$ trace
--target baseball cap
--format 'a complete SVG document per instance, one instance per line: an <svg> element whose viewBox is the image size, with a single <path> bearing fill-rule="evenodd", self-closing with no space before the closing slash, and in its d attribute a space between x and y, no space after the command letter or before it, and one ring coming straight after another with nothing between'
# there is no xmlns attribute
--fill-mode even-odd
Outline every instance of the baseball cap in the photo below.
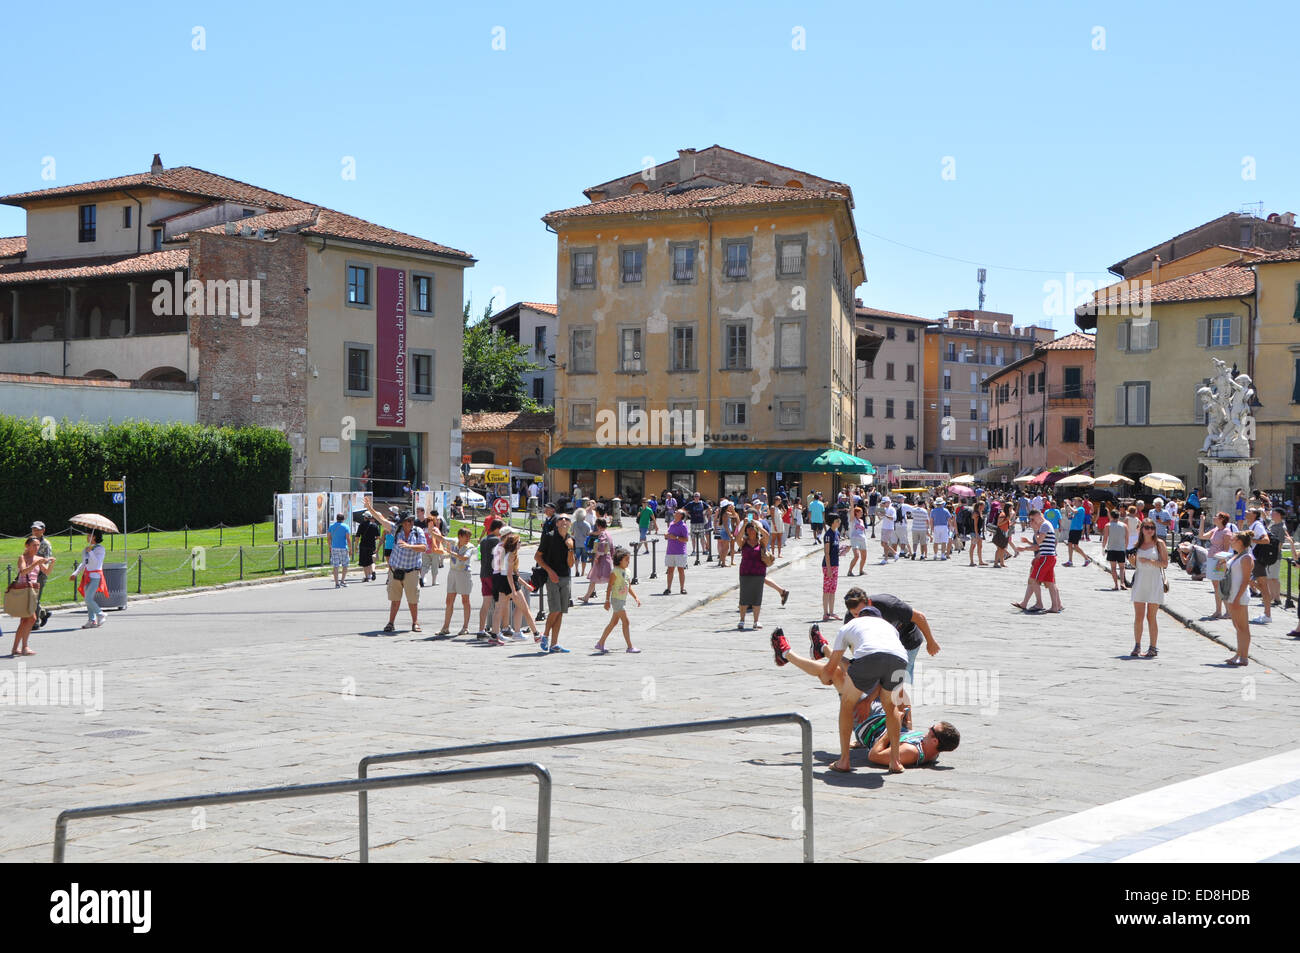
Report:
<svg viewBox="0 0 1300 953"><path fill-rule="evenodd" d="M398 515L397 522L414 521L414 515L408 511L403 511Z"/></svg>
<svg viewBox="0 0 1300 953"><path fill-rule="evenodd" d="M31 529L38 529L43 531L46 528L44 523L40 521L36 521L31 524Z"/></svg>

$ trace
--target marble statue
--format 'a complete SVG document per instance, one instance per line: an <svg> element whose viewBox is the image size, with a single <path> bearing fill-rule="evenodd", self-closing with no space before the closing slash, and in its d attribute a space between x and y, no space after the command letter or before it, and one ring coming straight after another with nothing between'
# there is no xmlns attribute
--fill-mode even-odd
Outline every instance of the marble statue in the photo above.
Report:
<svg viewBox="0 0 1300 953"><path fill-rule="evenodd" d="M1250 377L1244 373L1233 377L1231 369L1224 361L1215 359L1216 373L1208 385L1202 386L1197 392L1208 415L1207 436L1201 449L1201 454L1221 458L1244 458L1250 455L1251 416L1250 405L1255 392Z"/></svg>

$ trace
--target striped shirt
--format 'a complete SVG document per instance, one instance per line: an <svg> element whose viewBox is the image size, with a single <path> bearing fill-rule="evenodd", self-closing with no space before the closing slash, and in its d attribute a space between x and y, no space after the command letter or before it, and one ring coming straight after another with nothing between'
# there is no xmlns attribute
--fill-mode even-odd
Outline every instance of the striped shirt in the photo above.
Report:
<svg viewBox="0 0 1300 953"><path fill-rule="evenodd" d="M402 570L411 570L420 568L422 555L422 551L408 549L395 545L387 562L390 568ZM413 527L409 535L403 534L399 531L395 536L395 540L424 547L428 544L422 531L417 527Z"/></svg>
<svg viewBox="0 0 1300 953"><path fill-rule="evenodd" d="M1044 556L1056 556L1057 535L1050 522L1044 520L1038 532L1038 547L1035 555Z"/></svg>

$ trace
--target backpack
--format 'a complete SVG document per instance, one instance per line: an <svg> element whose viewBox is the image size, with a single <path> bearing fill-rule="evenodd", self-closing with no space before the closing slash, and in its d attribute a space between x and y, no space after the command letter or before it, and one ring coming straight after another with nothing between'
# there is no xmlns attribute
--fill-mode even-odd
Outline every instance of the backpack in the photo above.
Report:
<svg viewBox="0 0 1300 953"><path fill-rule="evenodd" d="M1255 544L1253 554L1256 562L1260 565L1266 567L1277 562L1280 548L1278 542L1273 539L1271 533L1267 542L1262 541Z"/></svg>

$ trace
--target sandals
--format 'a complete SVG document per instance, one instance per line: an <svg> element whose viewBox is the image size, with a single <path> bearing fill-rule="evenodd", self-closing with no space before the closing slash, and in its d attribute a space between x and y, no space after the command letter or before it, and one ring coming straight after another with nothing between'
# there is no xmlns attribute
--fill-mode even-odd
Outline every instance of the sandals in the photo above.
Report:
<svg viewBox="0 0 1300 953"><path fill-rule="evenodd" d="M1131 653L1129 657L1133 658L1137 658L1141 657L1141 647L1140 642L1135 644Z"/></svg>
<svg viewBox="0 0 1300 953"><path fill-rule="evenodd" d="M422 632L422 627L417 623L413 623L411 627L411 632Z"/></svg>
<svg viewBox="0 0 1300 953"><path fill-rule="evenodd" d="M1154 659L1158 657L1158 649L1154 646L1150 646L1147 651L1142 657L1145 659Z"/></svg>
<svg viewBox="0 0 1300 953"><path fill-rule="evenodd" d="M786 603L789 595L789 590L783 590L781 598L781 604L783 607Z"/></svg>

